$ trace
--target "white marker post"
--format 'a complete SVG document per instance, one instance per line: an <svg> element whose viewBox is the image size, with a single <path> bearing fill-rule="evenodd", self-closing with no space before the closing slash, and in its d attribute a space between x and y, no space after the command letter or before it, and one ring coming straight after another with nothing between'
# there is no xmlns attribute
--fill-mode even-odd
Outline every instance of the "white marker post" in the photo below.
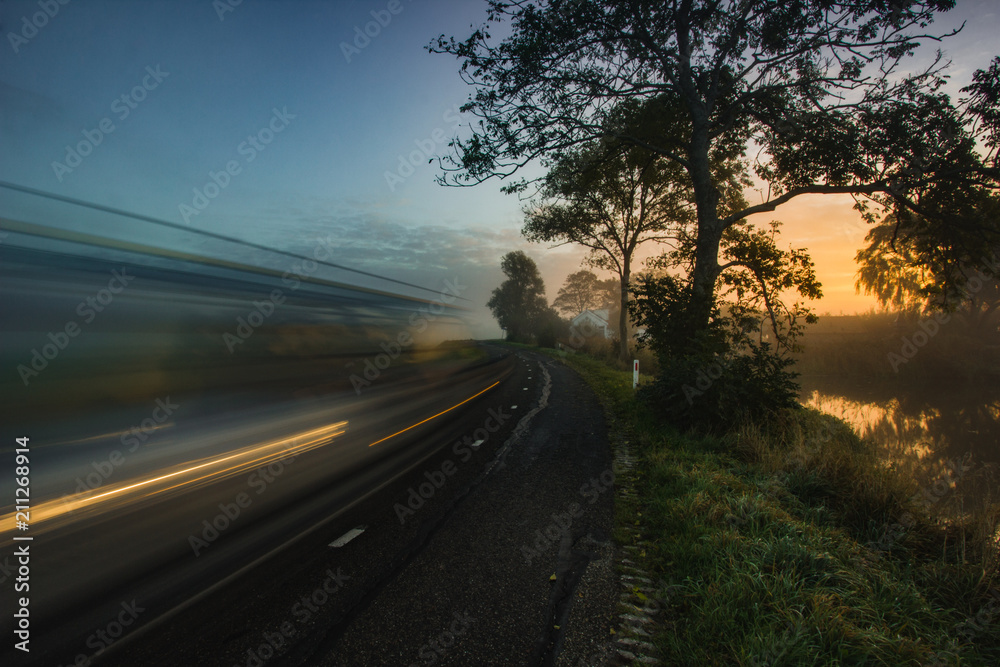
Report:
<svg viewBox="0 0 1000 667"><path fill-rule="evenodd" d="M634 390L637 386L639 378L639 361L634 359L633 370L633 388Z"/></svg>

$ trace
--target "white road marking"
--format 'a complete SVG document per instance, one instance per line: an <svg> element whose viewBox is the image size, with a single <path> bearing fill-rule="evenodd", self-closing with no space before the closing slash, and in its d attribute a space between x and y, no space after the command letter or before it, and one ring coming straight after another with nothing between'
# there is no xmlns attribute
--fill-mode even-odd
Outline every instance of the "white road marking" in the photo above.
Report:
<svg viewBox="0 0 1000 667"><path fill-rule="evenodd" d="M328 545L331 547L338 548L342 547L363 533L367 528L366 524L352 529Z"/></svg>
<svg viewBox="0 0 1000 667"><path fill-rule="evenodd" d="M476 448L477 448L486 440L482 439L480 439L471 444L471 447Z"/></svg>
<svg viewBox="0 0 1000 667"><path fill-rule="evenodd" d="M513 409L517 409L517 405L512 405L511 407L512 411Z"/></svg>

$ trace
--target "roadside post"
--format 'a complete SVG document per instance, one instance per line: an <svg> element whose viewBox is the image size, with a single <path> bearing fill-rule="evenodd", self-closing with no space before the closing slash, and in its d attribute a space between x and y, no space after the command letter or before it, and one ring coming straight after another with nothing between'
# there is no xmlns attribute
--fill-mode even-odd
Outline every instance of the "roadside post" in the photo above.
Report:
<svg viewBox="0 0 1000 667"><path fill-rule="evenodd" d="M633 390L637 387L639 376L639 362L636 358L633 363Z"/></svg>

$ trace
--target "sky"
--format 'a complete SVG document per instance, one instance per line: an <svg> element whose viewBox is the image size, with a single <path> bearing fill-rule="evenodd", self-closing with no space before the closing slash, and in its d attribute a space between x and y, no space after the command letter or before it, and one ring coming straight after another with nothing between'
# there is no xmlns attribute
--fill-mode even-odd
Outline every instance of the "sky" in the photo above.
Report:
<svg viewBox="0 0 1000 667"><path fill-rule="evenodd" d="M439 169L427 160L448 152L447 143L454 135L467 136L470 119L457 112L472 91L460 78L457 59L428 53L424 47L439 34L464 38L485 19L485 4L474 1L388 0L333 2L251 0L145 1L0 1L0 180L305 254L328 238L339 250L333 261L437 290L456 279L468 300L474 336L492 336L500 333L484 305L503 277L498 264L503 253L521 248L539 263L551 301L568 274L579 269L585 253L579 248L529 244L521 235L523 201L500 192L501 182L493 180L469 189L436 185ZM850 313L868 310L875 301L854 293L854 257L866 230L846 197L803 197L758 221L782 220L784 242L811 250L826 297L814 305L817 312ZM194 236L154 229L138 221L93 213L0 189L0 215L120 237L222 252ZM969 21L961 35L941 45L952 61L956 91L997 52L1000 1L962 1L934 25L945 29ZM288 259L236 248L237 258L278 268ZM373 286L367 279L332 273L328 277Z"/></svg>

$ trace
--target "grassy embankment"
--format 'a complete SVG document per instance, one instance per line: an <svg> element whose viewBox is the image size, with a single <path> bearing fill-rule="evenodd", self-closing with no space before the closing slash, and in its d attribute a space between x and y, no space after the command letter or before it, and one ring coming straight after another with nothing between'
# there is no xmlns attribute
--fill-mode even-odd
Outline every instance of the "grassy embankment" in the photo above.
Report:
<svg viewBox="0 0 1000 667"><path fill-rule="evenodd" d="M989 526L996 526L996 515L972 517L966 526L943 526L930 514L934 504L913 499L922 489L878 461L872 448L838 420L804 409L762 426L749 426L719 439L684 435L659 424L650 410L634 399L630 375L584 355L559 357L587 380L632 444L638 467L636 502L620 502L616 511L619 526L638 526L646 543L642 566L654 574L666 617L653 639L669 663L697 665L995 665L1000 664L1000 580L995 579L997 549L990 547Z"/></svg>

